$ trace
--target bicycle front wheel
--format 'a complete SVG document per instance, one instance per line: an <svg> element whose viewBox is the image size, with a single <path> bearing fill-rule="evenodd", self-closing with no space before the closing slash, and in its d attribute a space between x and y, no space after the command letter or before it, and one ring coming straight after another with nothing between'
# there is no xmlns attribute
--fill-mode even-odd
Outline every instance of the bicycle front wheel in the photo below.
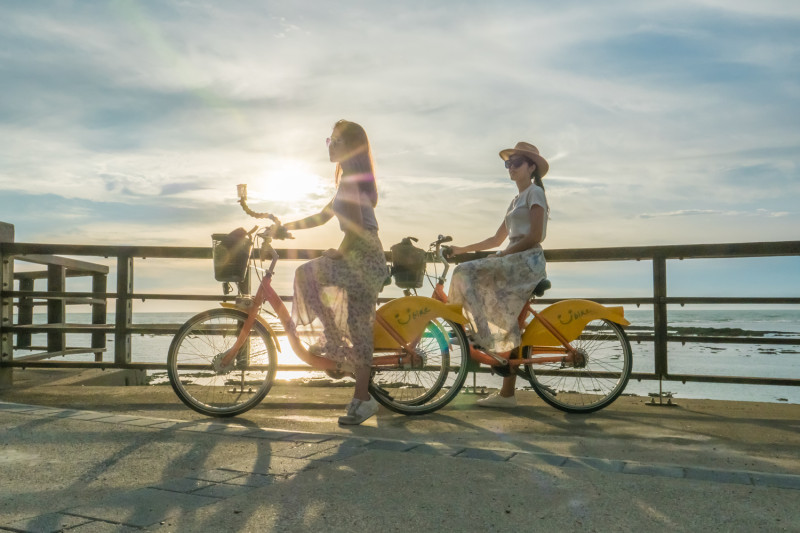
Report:
<svg viewBox="0 0 800 533"><path fill-rule="evenodd" d="M244 345L228 365L222 365L222 357L234 345L247 317L246 313L239 310L222 308L203 312L191 318L182 326L173 339L168 354L168 373L171 385L184 404L196 411L209 416L222 417L233 416L243 413L258 404L271 389L277 366L277 352L271 335L261 323L255 322Z"/></svg>
<svg viewBox="0 0 800 533"><path fill-rule="evenodd" d="M459 324L442 318L437 318L428 323L416 348L424 361L419 365L410 367L379 367L373 370L370 386L370 391L377 401L392 411L407 415L418 415L430 413L446 405L458 394L467 376L469 353L469 346L465 333Z"/></svg>
<svg viewBox="0 0 800 533"><path fill-rule="evenodd" d="M630 343L623 329L617 324L604 319L590 321L585 327L580 336L570 344L578 351L583 361L573 366L565 366L559 363L536 364L526 365L530 382L536 393L548 404L566 412L575 413L590 413L608 406L623 392L632 372L632 359ZM524 348L523 353L525 358L532 357L530 346Z"/></svg>

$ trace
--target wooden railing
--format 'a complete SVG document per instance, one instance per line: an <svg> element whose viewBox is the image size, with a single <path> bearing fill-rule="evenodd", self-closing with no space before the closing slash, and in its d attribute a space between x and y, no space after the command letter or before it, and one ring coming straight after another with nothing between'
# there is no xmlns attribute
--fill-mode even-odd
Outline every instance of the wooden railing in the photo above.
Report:
<svg viewBox="0 0 800 533"><path fill-rule="evenodd" d="M3 267L0 277L0 328L3 340L0 368L52 366L56 367L165 369L165 363L133 361L131 355L131 334L174 335L180 324L133 324L131 303L135 300L214 301L233 300L233 295L140 293L134 290L134 260L146 258L211 260L211 249L206 247L103 246L0 242L0 257ZM799 345L800 340L789 338L676 336L668 333L667 306L675 304L779 304L800 304L800 296L768 297L692 297L667 295L668 260L707 258L715 259L786 256L800 256L800 241L777 242L549 250L545 252L548 263L583 262L648 261L652 263L652 295L637 297L603 298L585 297L603 304L652 305L654 310L653 335L631 333L633 342L652 342L654 346L654 371L634 374L634 379L800 386L800 379L794 377L774 378L739 376L675 374L669 371L668 343L675 342ZM116 291L100 290L100 282L89 292L68 291L53 286L39 292L22 283L27 276L16 276L12 268L15 261L28 261L42 256L62 256L94 258L114 258L116 265ZM22 311L30 300L70 302L77 298L96 304L98 321L103 302L115 301L115 320L113 324L94 322L90 324L31 324ZM23 347L30 334L44 332L56 335L72 333L91 333L94 341L86 350L97 354L95 361L53 361L44 356L36 358L14 358L14 350ZM319 256L320 250L278 250L282 258L307 259ZM114 361L101 358L101 342L108 335L114 336ZM12 323L13 305L18 307L18 323ZM551 303L557 300L539 299L538 303ZM15 279L20 286L14 288L9 280ZM282 367L296 371L307 367ZM479 257L487 254L470 254L464 257ZM77 261L71 266L88 265ZM46 354L56 352L48 347Z"/></svg>

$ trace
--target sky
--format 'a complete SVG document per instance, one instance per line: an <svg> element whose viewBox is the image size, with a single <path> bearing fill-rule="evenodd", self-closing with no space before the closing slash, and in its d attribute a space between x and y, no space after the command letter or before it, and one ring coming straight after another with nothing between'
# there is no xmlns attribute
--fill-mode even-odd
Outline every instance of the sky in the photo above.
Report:
<svg viewBox="0 0 800 533"><path fill-rule="evenodd" d="M248 183L251 206L290 221L317 211L333 196L333 168L324 145L334 123L342 117L362 124L368 133L376 163L380 198L377 213L385 249L409 234L427 245L441 232L463 245L493 235L515 190L497 153L523 140L535 144L551 165L545 183L551 208L546 249L799 240L800 234L800 3L793 0L509 1L306 2L302 1L0 1L0 220L14 224L18 242L206 247L210 235L253 224L236 204L236 183ZM668 274L672 289L683 294L800 296L799 258L677 264ZM652 276L649 265L553 264L548 271L559 294L612 296L630 290L647 296ZM196 291L209 276L207 266L166 264L143 268L139 289L183 285ZM338 245L339 229L333 221L325 227L297 233L287 247L326 248Z"/></svg>

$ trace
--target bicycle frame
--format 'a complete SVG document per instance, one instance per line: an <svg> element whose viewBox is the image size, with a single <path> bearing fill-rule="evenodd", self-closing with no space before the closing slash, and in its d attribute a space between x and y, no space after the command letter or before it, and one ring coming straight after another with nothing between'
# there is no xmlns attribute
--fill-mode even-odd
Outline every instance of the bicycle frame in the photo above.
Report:
<svg viewBox="0 0 800 533"><path fill-rule="evenodd" d="M284 327L292 350L302 361L314 368L322 370L342 370L341 363L311 353L301 342L294 323L288 310L280 297L271 285L271 281L278 258L278 254L267 241L263 249L271 255L271 263L261 281L248 311L248 315L234 344L223 356L222 365L230 365L246 341L253 324L258 318L261 307L265 302L269 303ZM391 314L391 309L383 314L376 312L376 323L380 329L376 329L376 352L383 352L387 354L374 356L372 360L372 368L421 365L423 358L414 350L421 337L421 333L409 334L414 329L401 327L408 324L399 321L400 328L393 327L386 315ZM390 342L380 342L382 332L390 338ZM450 309L449 315L456 314ZM272 332L271 328L267 326L268 331Z"/></svg>
<svg viewBox="0 0 800 533"><path fill-rule="evenodd" d="M605 318L623 326L630 324L623 316L621 307L610 308L585 300L565 300L552 305L540 313L533 309L530 299L525 304L517 319L522 335L519 349L496 353L483 350L470 343L470 358L479 363L491 366L505 366L515 369L522 365L559 363L563 366L579 366L584 363L583 355L570 344L589 321L596 318ZM442 236L434 244L436 248L436 254L445 265L445 269L435 285L432 298L447 304L448 298L444 290L444 284L449 265L441 249ZM554 326L548 316L560 316L561 307L578 303L582 308L577 312L570 311L570 320L566 322L559 320L562 329ZM519 357L523 347L530 347L530 353L536 357L523 358ZM535 344L535 339L542 339L550 342ZM563 328L570 323L574 324L565 332Z"/></svg>
<svg viewBox="0 0 800 533"><path fill-rule="evenodd" d="M619 308L609 308L584 300L568 300L557 303L538 313L528 300L517 318L522 334L521 347L530 346L533 357L523 358L514 356L514 350L496 353L486 351L470 343L470 358L479 363L491 366L504 366L516 369L522 365L559 363L563 366L581 366L583 356L569 343L592 318L607 318L621 325L629 325ZM427 322L426 314L445 317L463 325L468 323L459 306L448 305L448 298L443 289L449 266L441 251L441 242L436 241L436 254L445 265L445 269L435 285L431 298L408 296L394 300L379 309L376 315L375 352L386 354L373 356L372 368L393 367L421 364L423 359L414 348L420 340L422 328ZM258 319L261 306L268 301L283 325L292 350L303 361L314 368L322 370L342 370L341 363L311 353L301 343L291 316L282 300L270 283L279 256L270 243L270 236L261 236L266 240L262 249L271 256L271 262L256 292L237 340L223 357L222 365L230 365L246 341L254 322ZM555 315L559 308L571 302L579 302L587 308L569 314L577 317L571 330L565 334L563 327L569 324L559 320L562 329L554 326L548 316ZM397 308L401 305L406 308L407 320L401 320ZM535 343L534 340L543 338L549 343Z"/></svg>

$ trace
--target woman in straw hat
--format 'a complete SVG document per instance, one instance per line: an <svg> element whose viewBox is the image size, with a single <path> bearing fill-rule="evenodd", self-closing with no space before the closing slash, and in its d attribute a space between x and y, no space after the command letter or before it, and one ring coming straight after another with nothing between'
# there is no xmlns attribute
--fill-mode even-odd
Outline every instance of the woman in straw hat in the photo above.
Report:
<svg viewBox="0 0 800 533"><path fill-rule="evenodd" d="M310 328L309 334L320 342L311 349L321 355L344 364L348 370L352 369L356 381L354 396L339 424L360 424L378 411L378 403L368 392L373 351L373 331L377 298L388 273L374 210L378 197L370 145L364 129L356 123L340 120L334 126L331 137L327 139L330 161L336 163L335 175L337 191L330 203L320 213L284 225L287 230L303 229L319 226L336 216L344 236L338 249L329 249L320 257L304 263L296 271L294 283L293 323Z"/></svg>
<svg viewBox="0 0 800 533"><path fill-rule="evenodd" d="M494 235L478 242L461 247L452 247L453 255L486 250L500 246L508 236L509 242L506 248L489 257L463 263L456 267L451 281L449 299L451 303L461 304L471 324L473 341L485 349L496 352L509 351L519 346L521 334L517 317L538 283L546 277L544 256L541 243L545 238L549 209L542 180L550 167L534 145L520 141L514 148L503 150L498 154L504 161L511 180L517 185L518 192L509 205L503 221ZM515 389L516 375L505 376L501 390L477 402L481 407L516 407Z"/></svg>

